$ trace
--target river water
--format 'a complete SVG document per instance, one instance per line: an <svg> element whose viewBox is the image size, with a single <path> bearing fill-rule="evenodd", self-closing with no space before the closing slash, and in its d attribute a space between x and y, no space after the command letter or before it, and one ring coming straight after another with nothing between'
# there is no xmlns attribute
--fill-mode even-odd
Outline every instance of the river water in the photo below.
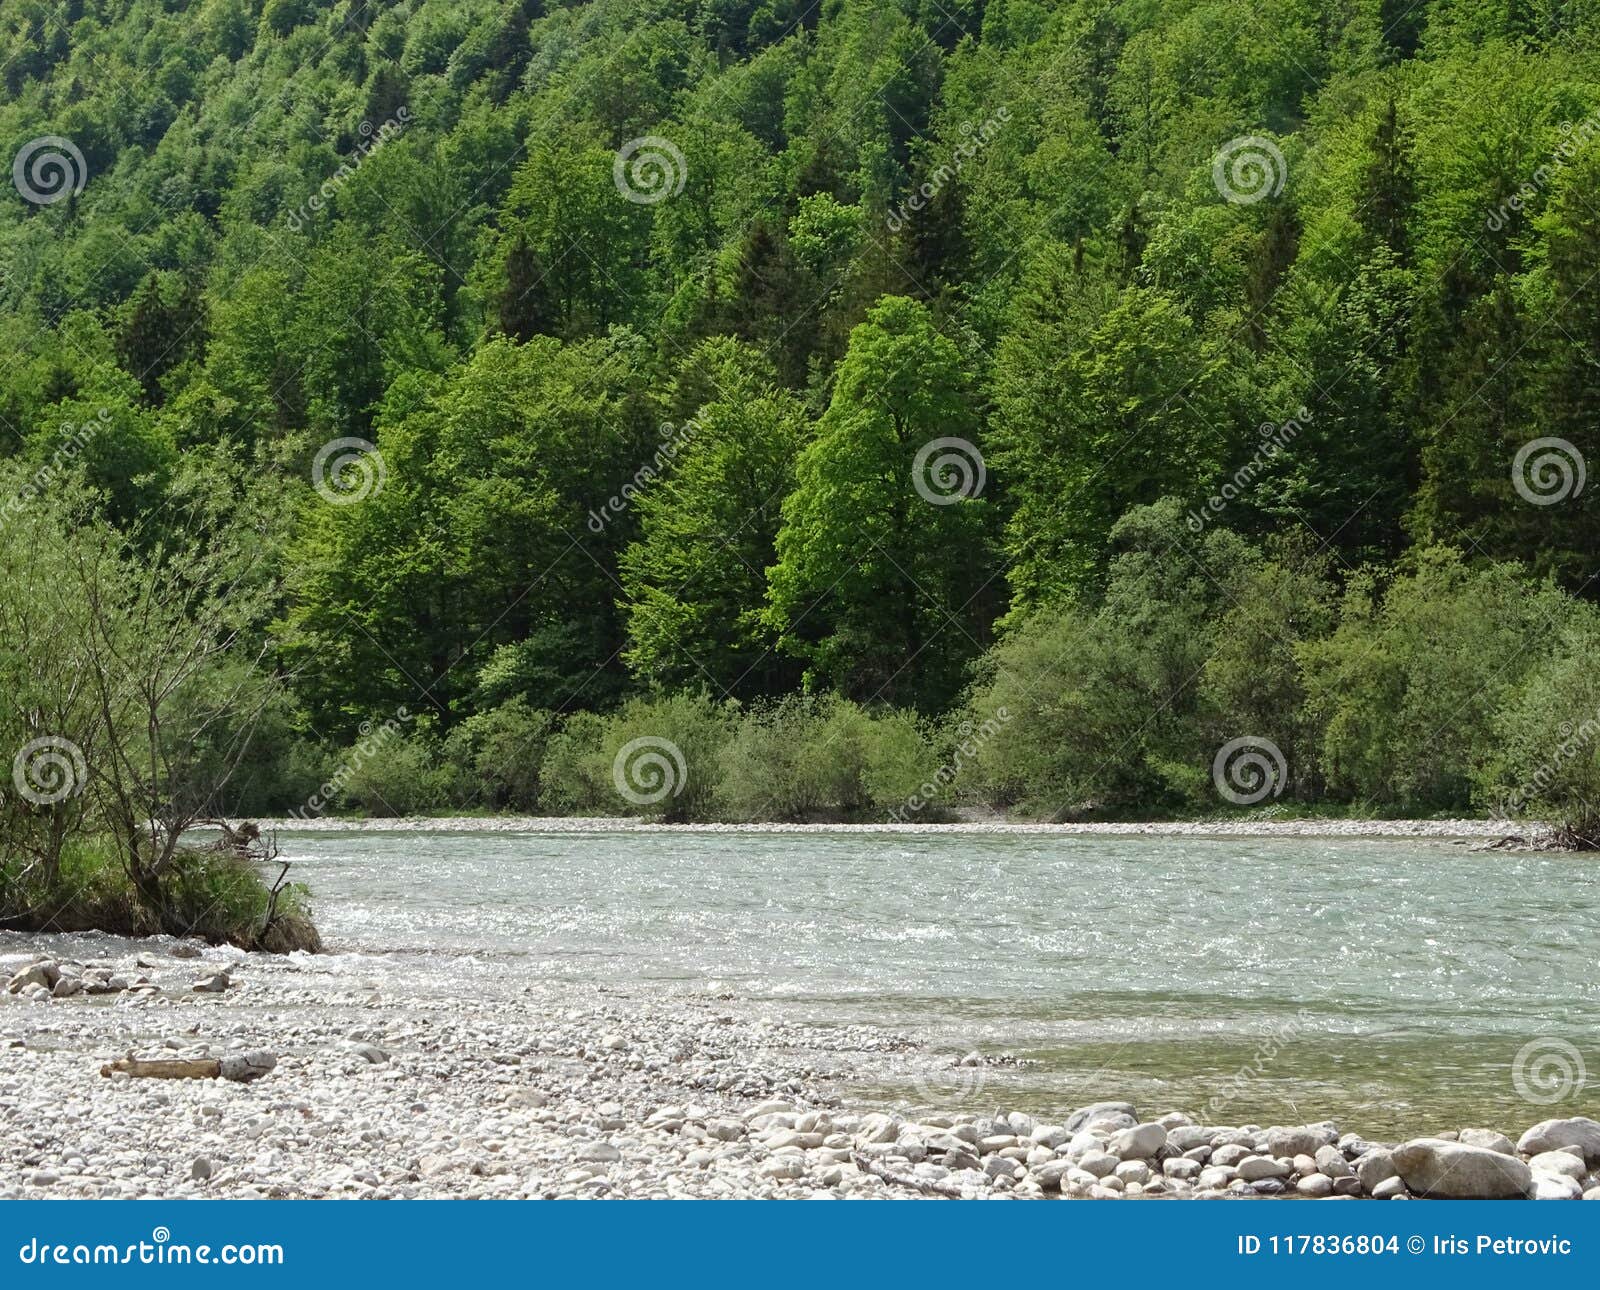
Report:
<svg viewBox="0 0 1600 1290"><path fill-rule="evenodd" d="M1126 1098L1151 1111L1179 1106L1222 1124L1331 1118L1378 1137L1483 1124L1514 1131L1548 1115L1600 1114L1600 863L1565 855L1480 852L1442 841L947 834L457 831L388 833L355 829L282 833L279 841L315 894L315 914L331 949L386 956L470 958L505 973L622 984L636 990L727 992L820 1027L866 1022L911 1037L941 1053L1015 1054L1025 1065L861 1090L882 1100L938 1103L992 1079L984 1102L1049 1112L1095 1098Z"/></svg>

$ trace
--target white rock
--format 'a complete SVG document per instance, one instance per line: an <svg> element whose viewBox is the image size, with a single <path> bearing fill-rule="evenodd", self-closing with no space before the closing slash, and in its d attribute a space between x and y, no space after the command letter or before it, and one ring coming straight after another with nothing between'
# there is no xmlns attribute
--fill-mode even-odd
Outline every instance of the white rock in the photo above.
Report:
<svg viewBox="0 0 1600 1290"><path fill-rule="evenodd" d="M1600 1123L1586 1117L1547 1120L1533 1126L1522 1135L1517 1144L1517 1150L1526 1155L1535 1155L1548 1151L1571 1147L1578 1147L1587 1162L1593 1165L1600 1165Z"/></svg>
<svg viewBox="0 0 1600 1290"><path fill-rule="evenodd" d="M1536 1174L1541 1173L1561 1175L1577 1180L1582 1180L1587 1172L1583 1159L1573 1151L1565 1150L1554 1150L1540 1153L1531 1157L1528 1161L1528 1165Z"/></svg>
<svg viewBox="0 0 1600 1290"><path fill-rule="evenodd" d="M1494 1130L1478 1128L1461 1129L1459 1141L1466 1145L1475 1146L1509 1155L1516 1154L1516 1146L1506 1135Z"/></svg>
<svg viewBox="0 0 1600 1290"><path fill-rule="evenodd" d="M1533 1181L1532 1198L1538 1200L1577 1200L1582 1198L1583 1192L1580 1183L1568 1176L1546 1173L1535 1173Z"/></svg>
<svg viewBox="0 0 1600 1290"><path fill-rule="evenodd" d="M1409 1192L1449 1199L1508 1199L1528 1196L1532 1190L1532 1173L1528 1166L1516 1159L1487 1149L1436 1138L1422 1138L1403 1143L1393 1151L1393 1162Z"/></svg>
<svg viewBox="0 0 1600 1290"><path fill-rule="evenodd" d="M1280 1179L1287 1178L1291 1171L1289 1166L1271 1157L1257 1155L1244 1157L1236 1166L1238 1178L1250 1183L1268 1179Z"/></svg>
<svg viewBox="0 0 1600 1290"><path fill-rule="evenodd" d="M1112 1137L1108 1151L1124 1160L1136 1159L1145 1160L1152 1159L1167 1141L1167 1132L1160 1124L1148 1123L1119 1131Z"/></svg>

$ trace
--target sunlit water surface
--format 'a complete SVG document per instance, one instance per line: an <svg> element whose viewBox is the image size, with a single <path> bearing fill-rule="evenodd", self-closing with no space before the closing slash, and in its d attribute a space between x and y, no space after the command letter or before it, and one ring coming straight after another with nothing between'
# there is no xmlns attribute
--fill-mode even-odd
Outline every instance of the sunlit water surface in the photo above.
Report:
<svg viewBox="0 0 1600 1290"><path fill-rule="evenodd" d="M506 973L616 983L638 989L730 991L817 1026L865 1022L909 1035L941 1052L1013 1053L1031 1064L992 1074L983 1101L1056 1112L1077 1098L1128 1097L1146 1108L1184 1107L1225 1123L1331 1117L1374 1134L1486 1124L1515 1129L1551 1114L1600 1114L1600 863L1570 856L1478 852L1443 842L985 835L418 832L399 834L355 831L286 833L280 840L315 893L317 918L332 948L393 956L469 956ZM972 1093L973 1073L950 1071L950 1097ZM943 1090L924 1081L911 1095L938 1101ZM1573 1050L1590 1076L1586 1089L1574 1082Z"/></svg>

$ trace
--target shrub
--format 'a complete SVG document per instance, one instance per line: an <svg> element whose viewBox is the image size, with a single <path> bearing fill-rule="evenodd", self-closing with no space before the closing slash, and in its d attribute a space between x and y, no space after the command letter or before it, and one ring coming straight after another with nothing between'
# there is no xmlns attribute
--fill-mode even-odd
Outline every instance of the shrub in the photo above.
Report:
<svg viewBox="0 0 1600 1290"><path fill-rule="evenodd" d="M815 720L815 699L792 696L750 708L737 722L721 755L719 770L718 810L731 819L749 821L797 821L824 809L822 778L807 746Z"/></svg>
<svg viewBox="0 0 1600 1290"><path fill-rule="evenodd" d="M442 756L449 773L451 797L456 805L533 813L540 809L540 769L554 722L551 712L534 709L520 696L489 711L472 716L453 729L443 745Z"/></svg>
<svg viewBox="0 0 1600 1290"><path fill-rule="evenodd" d="M602 751L610 784L611 809L633 814L659 816L674 823L715 818L715 798L721 753L729 735L733 707L716 703L704 695L681 694L668 697L632 700L605 723Z"/></svg>
<svg viewBox="0 0 1600 1290"><path fill-rule="evenodd" d="M1495 754L1495 717L1522 675L1548 657L1574 603L1552 585L1532 585L1523 571L1509 564L1469 569L1457 552L1435 549L1422 553L1416 572L1398 579L1382 594L1369 576L1354 579L1344 598L1338 627L1331 638L1301 647L1309 713L1323 729L1323 769L1330 791L1347 799L1417 810L1463 805Z"/></svg>
<svg viewBox="0 0 1600 1290"><path fill-rule="evenodd" d="M1477 772L1478 800L1495 814L1509 816L1529 815L1556 823L1566 843L1592 849L1600 845L1600 676L1593 667L1600 650L1600 617L1587 605L1562 634L1552 654L1516 688L1494 720L1494 751Z"/></svg>
<svg viewBox="0 0 1600 1290"><path fill-rule="evenodd" d="M821 815L844 819L894 809L913 795L938 762L916 716L896 711L869 712L853 702L831 696L794 696L750 710L738 722L722 753L717 807L726 817L742 820L803 820Z"/></svg>
<svg viewBox="0 0 1600 1290"><path fill-rule="evenodd" d="M596 815L616 813L618 797L611 783L610 763L604 752L607 722L599 713L579 712L567 717L556 732L548 738L540 768L541 801L545 809L568 815Z"/></svg>
<svg viewBox="0 0 1600 1290"><path fill-rule="evenodd" d="M448 805L449 772L439 764L426 731L417 728L407 734L388 724L374 728L346 752L331 774L328 782L335 790L335 803L341 807L377 817L405 816L440 810Z"/></svg>

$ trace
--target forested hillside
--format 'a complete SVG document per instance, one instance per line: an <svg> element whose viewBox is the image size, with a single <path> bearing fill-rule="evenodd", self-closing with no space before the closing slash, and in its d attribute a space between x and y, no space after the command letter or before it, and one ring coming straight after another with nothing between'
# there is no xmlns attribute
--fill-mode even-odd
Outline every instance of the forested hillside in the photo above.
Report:
<svg viewBox="0 0 1600 1290"><path fill-rule="evenodd" d="M76 656L69 597L40 621L40 585L86 587L87 551L163 571L184 551L216 560L161 603L212 624L204 664L177 684L251 696L187 728L196 765L224 727L253 733L217 810L501 808L762 817L919 812L966 800L1041 812L1184 810L1280 796L1381 810L1585 810L1595 786L1597 488L1583 486L1600 434L1600 0L401 0L390 5L289 0L0 0L0 142L15 165L0 204L0 451L6 455L3 756L42 734L74 740L72 681L38 679ZM622 790L618 759L640 739L668 745L667 794ZM1213 761L1239 739L1271 751L1230 794Z"/></svg>

